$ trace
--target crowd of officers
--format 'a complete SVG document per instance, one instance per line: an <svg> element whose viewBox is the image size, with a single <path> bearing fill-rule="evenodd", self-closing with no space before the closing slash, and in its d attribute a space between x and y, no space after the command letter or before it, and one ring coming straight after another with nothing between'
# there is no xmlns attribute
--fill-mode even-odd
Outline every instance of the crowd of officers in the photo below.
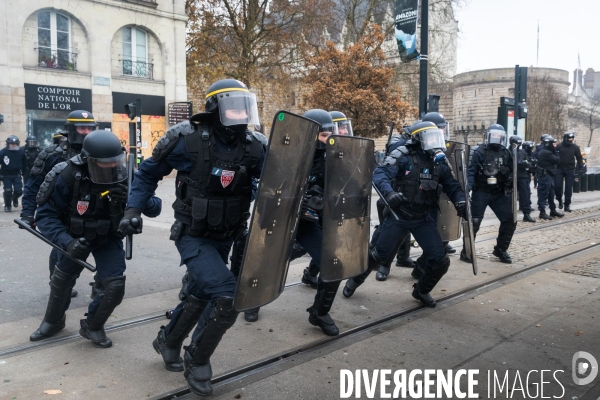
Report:
<svg viewBox="0 0 600 400"><path fill-rule="evenodd" d="M251 202L255 199L267 148L267 140L262 134L249 130L247 125L259 125L256 97L238 80L226 79L212 84L206 92L205 111L169 129L156 145L151 158L142 162L128 189L126 153L116 135L106 130L98 130L92 113L82 110L71 112L63 131L56 134L52 145L40 151L35 138L30 137L24 150L15 136L8 137L6 148L0 151L6 212L17 206L25 178L21 221L40 232L60 250L54 248L49 256L50 294L42 324L30 337L31 342L46 339L63 329L75 283L84 268L74 260L86 260L92 253L97 267L88 311L80 323L80 334L101 349L113 345L103 327L125 295L125 265L124 237L142 233L144 216L153 218L161 213L162 201L154 195L158 182L176 169L175 221L170 233L186 269L179 304L171 311L169 324L160 328L152 347L161 354L167 371L183 372L192 391L200 396L212 394L210 358L226 331L235 323L238 313L232 304L246 237ZM395 255L399 266L413 268L413 297L428 307L436 306L430 293L451 265L449 255L456 251L443 240L437 227L439 195L446 192L459 217L471 219L476 234L488 205L501 222L493 254L502 262L511 263L508 250L515 228L508 194L512 189L513 165L505 130L495 123L486 130L485 143L472 152L468 175L468 189L471 193L471 213L468 217L465 192L454 175L444 153L449 136L448 125L440 113L430 113L389 141L383 163L375 169L373 181L381 194L378 204L379 223L369 244L368 271L347 281L342 294L349 299L373 270L377 280L386 280ZM313 303L307 310L309 322L331 337L340 333L330 313L340 282L325 282L319 277L323 234L320 221L325 183L325 143L331 134L352 135L352 125L342 112L313 109L303 115L319 124L313 163L303 199L292 259L307 253L312 259L301 280L317 290ZM518 149L517 175L520 205L525 221L531 222L530 184L533 173L537 179L539 218L563 216L555 207L554 196L559 200L559 207L571 212L572 181L582 169L581 157L572 133L567 133L558 148L555 139L546 134L534 152L532 143L510 138ZM411 234L424 251L415 263L410 257ZM258 308L245 311L246 321L258 320ZM561 182L555 184L554 179L566 181L563 203ZM471 262L463 250L461 260ZM192 332L188 347L182 344ZM550 207L550 215L545 214L546 202ZM230 253L231 269L227 266Z"/></svg>

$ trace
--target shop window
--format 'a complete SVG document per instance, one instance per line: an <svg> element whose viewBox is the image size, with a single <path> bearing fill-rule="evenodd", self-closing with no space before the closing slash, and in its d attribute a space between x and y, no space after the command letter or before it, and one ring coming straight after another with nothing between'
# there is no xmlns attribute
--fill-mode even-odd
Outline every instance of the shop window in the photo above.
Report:
<svg viewBox="0 0 600 400"><path fill-rule="evenodd" d="M153 64L148 62L148 36L147 32L139 28L133 27L124 27L122 30L122 38L123 46L122 65L123 75L151 79L153 79Z"/></svg>
<svg viewBox="0 0 600 400"><path fill-rule="evenodd" d="M44 11L38 13L38 40L36 49L38 52L38 67L71 70L76 71L76 60L77 54L71 51L71 21L69 17L52 11Z"/></svg>

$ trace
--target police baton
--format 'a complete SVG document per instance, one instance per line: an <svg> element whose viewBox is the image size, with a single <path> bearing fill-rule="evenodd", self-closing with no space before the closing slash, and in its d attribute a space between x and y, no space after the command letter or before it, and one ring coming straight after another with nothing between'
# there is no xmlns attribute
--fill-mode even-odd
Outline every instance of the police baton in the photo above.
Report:
<svg viewBox="0 0 600 400"><path fill-rule="evenodd" d="M375 189L380 198L388 209L396 221L399 221L399 217L397 215L393 210L380 191L375 184L376 183L372 183L373 188Z"/></svg>
<svg viewBox="0 0 600 400"><path fill-rule="evenodd" d="M76 263L92 272L96 272L96 268L85 261L74 258L67 252L61 248L50 241L41 234L24 222L19 219L14 219L14 222L21 228L27 230L27 231L43 241L57 250L70 259Z"/></svg>

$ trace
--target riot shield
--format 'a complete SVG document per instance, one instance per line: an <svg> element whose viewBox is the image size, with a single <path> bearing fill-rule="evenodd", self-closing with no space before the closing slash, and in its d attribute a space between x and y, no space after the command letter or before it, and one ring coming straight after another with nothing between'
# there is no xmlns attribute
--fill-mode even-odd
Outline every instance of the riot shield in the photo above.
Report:
<svg viewBox="0 0 600 400"><path fill-rule="evenodd" d="M475 246L474 230L473 230L469 191L467 173L469 162L468 158L469 152L468 145L466 148L457 150L455 154L460 161L460 165L455 172L459 178L459 181L463 189L465 194L467 219L462 219L463 239L463 244L466 256L471 260L474 275L477 275L478 270Z"/></svg>
<svg viewBox="0 0 600 400"><path fill-rule="evenodd" d="M320 126L313 121L285 111L278 111L275 116L271 131L268 149L260 180L241 267L237 283L234 306L238 312L265 305L276 299L284 289L294 235L298 222L298 216L305 187L312 163L315 147L315 142Z"/></svg>
<svg viewBox="0 0 600 400"><path fill-rule="evenodd" d="M438 230L443 240L448 241L458 240L461 236L461 218L457 216L457 213L453 203L450 200L445 193L442 193L439 201L439 213L437 221ZM451 141L446 142L446 149L445 154L454 176L460 182L462 187L464 187L460 170L460 151L465 150L468 155L469 149L469 145L462 143Z"/></svg>
<svg viewBox="0 0 600 400"><path fill-rule="evenodd" d="M513 160L512 165L513 170L512 177L513 180L512 185L512 193L511 200L513 216L513 223L517 223L518 217L518 209L517 198L518 194L517 185L517 176L518 154L518 144L513 143L511 152Z"/></svg>
<svg viewBox="0 0 600 400"><path fill-rule="evenodd" d="M324 203L322 223L323 235L321 263L321 278L325 281L336 281L346 279L361 274L367 270L368 247L370 232L370 203L372 179L374 167L374 141L366 138L332 135L327 141Z"/></svg>

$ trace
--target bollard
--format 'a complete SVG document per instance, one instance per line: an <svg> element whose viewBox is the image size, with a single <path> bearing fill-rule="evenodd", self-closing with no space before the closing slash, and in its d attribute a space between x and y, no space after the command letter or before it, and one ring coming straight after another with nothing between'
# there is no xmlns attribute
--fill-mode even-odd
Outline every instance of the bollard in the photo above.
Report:
<svg viewBox="0 0 600 400"><path fill-rule="evenodd" d="M588 178L587 174L583 174L580 178L580 192L587 192L587 188Z"/></svg>

